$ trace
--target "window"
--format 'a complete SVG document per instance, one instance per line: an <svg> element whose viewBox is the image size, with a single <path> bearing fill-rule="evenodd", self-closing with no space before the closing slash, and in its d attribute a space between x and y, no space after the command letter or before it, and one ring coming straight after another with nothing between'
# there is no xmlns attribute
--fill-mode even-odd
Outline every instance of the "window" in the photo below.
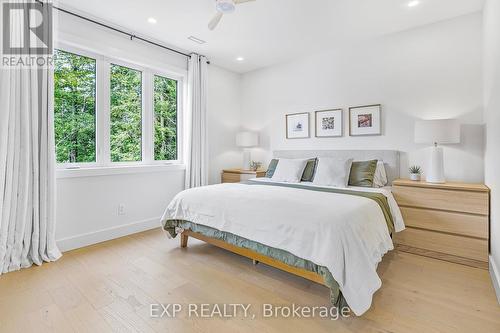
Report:
<svg viewBox="0 0 500 333"><path fill-rule="evenodd" d="M54 116L56 159L58 163L83 163L96 162L96 60L94 59L59 50L55 51L54 88Z"/></svg>
<svg viewBox="0 0 500 333"><path fill-rule="evenodd" d="M141 161L142 157L142 72L122 66L112 64L110 78L110 126L111 130L110 135L111 162Z"/></svg>
<svg viewBox="0 0 500 333"><path fill-rule="evenodd" d="M177 81L156 75L154 77L154 140L154 160L177 160Z"/></svg>
<svg viewBox="0 0 500 333"><path fill-rule="evenodd" d="M107 166L133 164L160 164L180 161L180 113L182 109L181 98L185 73L167 75L165 71L145 67L102 56L68 46L61 50L55 50L54 107L56 149L57 161L60 167L79 168L85 166Z"/></svg>

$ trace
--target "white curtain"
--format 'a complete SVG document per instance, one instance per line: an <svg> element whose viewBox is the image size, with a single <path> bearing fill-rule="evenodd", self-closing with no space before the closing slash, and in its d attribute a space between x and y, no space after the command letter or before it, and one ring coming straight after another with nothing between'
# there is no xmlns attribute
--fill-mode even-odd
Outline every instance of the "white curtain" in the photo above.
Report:
<svg viewBox="0 0 500 333"><path fill-rule="evenodd" d="M207 120L207 61L206 57L195 54L191 54L188 69L188 110L186 120L187 125L186 160L186 174L185 187L188 188L203 186L208 184L208 165Z"/></svg>
<svg viewBox="0 0 500 333"><path fill-rule="evenodd" d="M55 243L55 159L52 102L52 70L33 67L1 68L0 87L0 274L31 266L33 263L40 265L45 261L53 261L62 256ZM11 28L17 25L17 29L11 29L11 31L30 33L21 16L15 16L11 22ZM52 31L46 28L46 32L52 39ZM26 13L23 19L27 19Z"/></svg>

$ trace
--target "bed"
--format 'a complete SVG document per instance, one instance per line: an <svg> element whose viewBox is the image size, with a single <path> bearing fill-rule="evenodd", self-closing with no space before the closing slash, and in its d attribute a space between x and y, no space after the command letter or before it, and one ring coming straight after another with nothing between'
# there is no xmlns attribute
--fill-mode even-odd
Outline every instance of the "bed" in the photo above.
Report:
<svg viewBox="0 0 500 333"><path fill-rule="evenodd" d="M170 238L181 234L181 247L186 247L190 236L252 259L300 276L329 287L331 303L338 307L349 306L356 315L361 315L370 308L373 295L381 286L381 281L377 274L376 269L384 254L393 249L391 234L404 229L404 222L389 187L377 188L337 188L304 182L293 184L272 181L268 178L259 178L240 183L214 185L187 190L178 194L167 207L162 218L162 224ZM399 153L395 151L375 151L359 150L353 151L330 150L326 151L275 151L274 158L296 158L348 156L360 161L374 159L383 160L389 184L399 176Z"/></svg>

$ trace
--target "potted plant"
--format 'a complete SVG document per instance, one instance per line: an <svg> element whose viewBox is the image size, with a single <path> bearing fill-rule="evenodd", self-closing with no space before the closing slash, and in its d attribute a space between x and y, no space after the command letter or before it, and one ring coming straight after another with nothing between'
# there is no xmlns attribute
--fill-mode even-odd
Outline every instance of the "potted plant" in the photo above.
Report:
<svg viewBox="0 0 500 333"><path fill-rule="evenodd" d="M420 166L411 166L409 169L410 175L410 179L414 181L420 181L421 177L421 175L422 171Z"/></svg>
<svg viewBox="0 0 500 333"><path fill-rule="evenodd" d="M262 163L261 162L253 161L252 161L250 165L250 169L253 171L257 171L262 165Z"/></svg>

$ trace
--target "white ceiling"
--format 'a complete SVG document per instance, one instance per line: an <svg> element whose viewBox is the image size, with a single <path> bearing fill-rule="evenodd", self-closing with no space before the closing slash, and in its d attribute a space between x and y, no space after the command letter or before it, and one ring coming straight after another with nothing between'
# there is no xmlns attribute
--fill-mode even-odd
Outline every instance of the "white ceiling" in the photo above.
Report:
<svg viewBox="0 0 500 333"><path fill-rule="evenodd" d="M216 30L210 31L206 26L215 12L215 0L85 0L59 0L59 5L122 27L139 34L185 50L198 52L207 55L213 63L231 70L242 73L327 49L338 47L348 42L354 42L380 35L396 32L478 11L483 7L484 0L421 0L419 5L411 8L407 7L408 0L259 0L238 5L234 14L225 15ZM192 35L205 40L206 44L200 45L186 39ZM157 24L151 24L146 21L151 16L157 20ZM240 56L246 58L242 63L235 60Z"/></svg>

